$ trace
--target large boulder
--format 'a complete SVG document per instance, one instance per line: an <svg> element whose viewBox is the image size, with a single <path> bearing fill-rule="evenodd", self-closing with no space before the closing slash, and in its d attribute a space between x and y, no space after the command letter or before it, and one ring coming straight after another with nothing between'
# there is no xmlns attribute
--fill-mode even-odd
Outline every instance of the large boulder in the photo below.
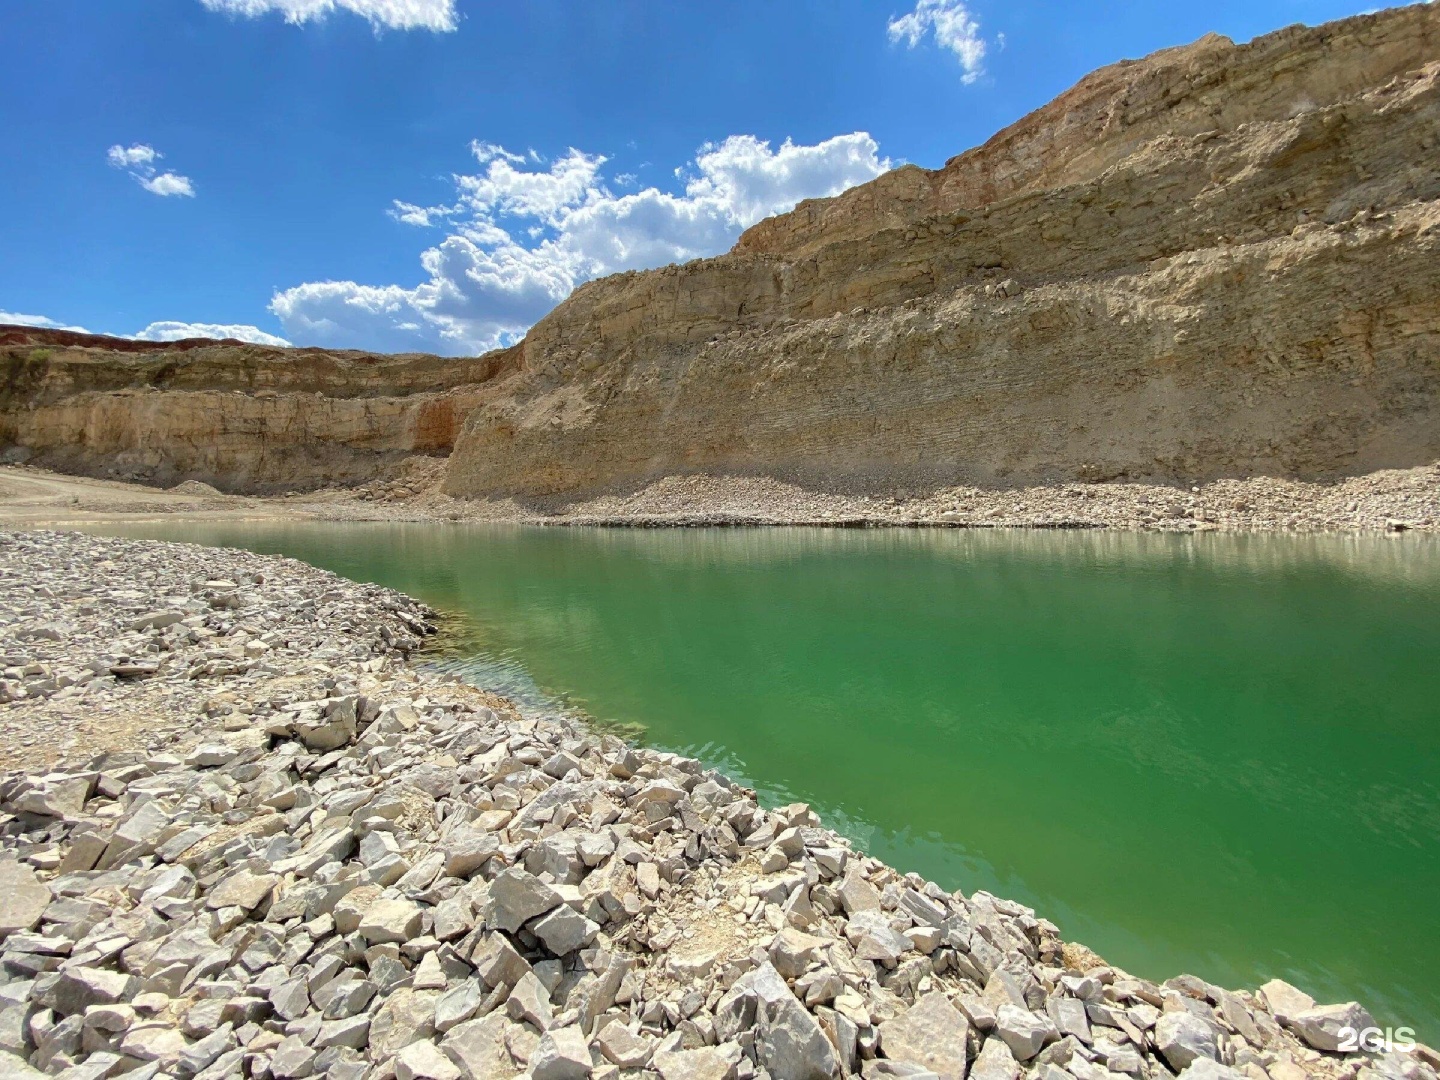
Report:
<svg viewBox="0 0 1440 1080"><path fill-rule="evenodd" d="M1211 1025L1187 1012L1169 1012L1162 1015L1156 1023L1154 1032L1157 1049L1171 1067L1177 1071L1183 1070L1199 1058L1219 1060L1219 1051L1217 1033Z"/></svg>
<svg viewBox="0 0 1440 1080"><path fill-rule="evenodd" d="M1357 1049L1360 1033L1369 1028L1376 1028L1376 1023L1372 1015L1357 1003L1353 1002L1317 1007L1300 1012L1291 1019L1291 1026L1298 1035L1313 1048L1331 1053Z"/></svg>
<svg viewBox="0 0 1440 1080"><path fill-rule="evenodd" d="M794 995L773 965L768 961L748 976L749 988L757 997L757 1034L756 1047L762 1063L776 1080L826 1080L839 1074L839 1062L833 1046L814 1017Z"/></svg>
<svg viewBox="0 0 1440 1080"><path fill-rule="evenodd" d="M922 1066L945 1080L962 1080L966 1073L968 1020L941 991L933 991L920 997L904 1014L879 1025L881 1051L888 1059Z"/></svg>

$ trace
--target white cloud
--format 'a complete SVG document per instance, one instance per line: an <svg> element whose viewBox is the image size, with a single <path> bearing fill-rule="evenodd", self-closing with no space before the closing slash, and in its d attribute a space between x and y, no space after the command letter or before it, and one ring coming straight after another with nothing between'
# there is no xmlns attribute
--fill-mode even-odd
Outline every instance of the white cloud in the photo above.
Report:
<svg viewBox="0 0 1440 1080"><path fill-rule="evenodd" d="M273 12L282 14L286 22L297 25L324 18L336 11L347 11L367 19L376 30L385 29L407 30L422 29L437 32L451 32L458 28L455 0L199 0L207 9L245 17L256 17Z"/></svg>
<svg viewBox="0 0 1440 1080"><path fill-rule="evenodd" d="M161 196L180 196L193 197L195 193L191 180L187 177L167 171L151 178L145 178L137 177L142 186L148 191Z"/></svg>
<svg viewBox="0 0 1440 1080"><path fill-rule="evenodd" d="M90 333L84 327L67 325L47 317L17 313L0 310L0 324L9 325L18 325L38 328L63 330L81 333Z"/></svg>
<svg viewBox="0 0 1440 1080"><path fill-rule="evenodd" d="M161 156L150 146L143 144L135 144L128 148L118 145L111 146L107 154L107 159L112 166L127 169L151 166L156 159Z"/></svg>
<svg viewBox="0 0 1440 1080"><path fill-rule="evenodd" d="M127 148L118 144L110 147L107 153L107 159L111 166L125 170L146 190L160 196L179 196L194 197L195 193L192 181L187 177L170 171L158 172L154 163L164 156L147 144L135 144Z"/></svg>
<svg viewBox="0 0 1440 1080"><path fill-rule="evenodd" d="M588 155L572 148L543 172L521 170L516 164L526 164L525 159L497 147L498 154L490 156L488 144L471 145L481 163L488 166L482 175L456 177L463 201L474 213L483 215L502 214L538 218L547 225L556 226L564 212L590 199L604 197L597 184L600 168L607 159L599 155Z"/></svg>
<svg viewBox="0 0 1440 1080"><path fill-rule="evenodd" d="M265 332L252 325L242 324L216 324L173 321L158 321L151 323L132 337L136 340L160 342L175 341L191 338L233 339L256 344L281 347L288 347L291 343L283 338Z"/></svg>
<svg viewBox="0 0 1440 1080"><path fill-rule="evenodd" d="M979 23L970 12L964 0L918 0L915 9L906 15L892 19L886 26L891 42L904 42L908 48L914 48L931 32L936 43L956 55L963 70L962 83L971 84L983 75L987 44L981 35Z"/></svg>
<svg viewBox="0 0 1440 1080"><path fill-rule="evenodd" d="M645 268L717 254L729 248L743 229L806 198L831 195L883 173L890 165L868 133L858 132L804 146L787 140L777 148L752 136L735 136L701 147L694 160L675 172L684 189L678 193L652 187L617 196L601 174L607 157L572 148L548 163L532 150L524 156L491 143L475 142L470 149L483 169L477 174L455 176L455 204L425 207L397 199L389 212L396 220L419 227L446 227L448 235L420 256L427 280L415 287L362 285L352 281L309 282L276 293L270 306L291 339L318 344L376 349L476 353L513 342L583 281L620 270Z"/></svg>

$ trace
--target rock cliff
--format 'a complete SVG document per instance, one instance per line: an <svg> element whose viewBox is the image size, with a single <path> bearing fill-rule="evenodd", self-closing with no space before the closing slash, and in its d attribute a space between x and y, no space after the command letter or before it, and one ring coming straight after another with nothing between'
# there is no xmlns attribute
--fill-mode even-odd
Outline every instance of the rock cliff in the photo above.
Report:
<svg viewBox="0 0 1440 1080"><path fill-rule="evenodd" d="M1440 176L1434 151L1440 134L1440 9L1424 4L1312 28L1288 28L1239 47L1218 36L1095 72L1058 99L933 173L912 166L755 226L723 257L588 283L533 329L522 346L523 366L499 382L459 435L445 486L453 495L566 494L638 486L660 475L693 472L776 476L827 489L894 489L940 483L1008 484L1077 478L1150 477L1188 479L1261 473L1318 478L1440 459Z"/></svg>
<svg viewBox="0 0 1440 1080"><path fill-rule="evenodd" d="M1260 475L1319 480L1440 461L1440 6L1420 4L1315 27L1291 27L1239 46L1217 36L1095 71L1057 99L933 172L911 166L756 225L721 257L584 284L513 348L473 360L266 348L234 342L138 343L19 328L0 329L0 448L59 469L161 482L197 478L228 490L264 491L386 478L411 454L450 455L443 490L457 497L507 496L549 507L682 474L772 478L827 492L909 493L959 484L1006 487L1085 479L1201 480Z"/></svg>
<svg viewBox="0 0 1440 1080"><path fill-rule="evenodd" d="M314 349L279 349L231 341L139 342L59 331L0 327L0 448L11 444L10 456L66 471L168 484L194 478L231 491L267 491L361 482L392 474L412 455L446 456L466 415L480 402L483 385L514 364L514 353L500 351L478 359L447 359L416 354L392 356Z"/></svg>

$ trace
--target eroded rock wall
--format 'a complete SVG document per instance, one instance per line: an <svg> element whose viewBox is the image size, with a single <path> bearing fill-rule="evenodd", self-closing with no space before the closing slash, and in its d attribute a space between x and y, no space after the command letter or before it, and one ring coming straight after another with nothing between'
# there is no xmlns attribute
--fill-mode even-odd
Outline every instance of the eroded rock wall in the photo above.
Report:
<svg viewBox="0 0 1440 1080"><path fill-rule="evenodd" d="M910 168L755 227L724 257L588 283L527 335L521 367L469 419L452 457L446 487L454 495L562 495L638 485L661 475L697 471L771 475L839 489L956 482L1012 483L1088 477L1202 478L1263 473L1319 478L1440 459L1440 276L1436 152L1440 126L1440 12L1425 4L1315 28L1285 30L1240 48L1215 37L1096 73L1061 98L933 174Z"/></svg>
<svg viewBox="0 0 1440 1080"><path fill-rule="evenodd" d="M160 345L0 327L0 444L55 469L163 483L199 478L229 491L267 491L384 479L413 454L450 455L444 490L453 496L516 496L548 507L682 473L772 477L834 492L892 492L962 483L1008 486L1076 479L1140 478L1171 482L1258 475L1321 479L1440 461L1440 6L1419 4L1311 28L1291 27L1239 47L1217 36L1103 69L978 147L931 171L910 167L753 227L722 257L602 279L580 287L512 349L464 360L193 341Z"/></svg>
<svg viewBox="0 0 1440 1080"><path fill-rule="evenodd" d="M165 485L187 479L200 479L227 491L269 491L363 482L388 475L412 455L447 455L466 416L482 398L484 385L515 362L512 352L461 360L422 355L385 356L313 349L277 349L232 342L145 343L13 328L0 333L0 444L23 448L17 456L61 471L144 480Z"/></svg>

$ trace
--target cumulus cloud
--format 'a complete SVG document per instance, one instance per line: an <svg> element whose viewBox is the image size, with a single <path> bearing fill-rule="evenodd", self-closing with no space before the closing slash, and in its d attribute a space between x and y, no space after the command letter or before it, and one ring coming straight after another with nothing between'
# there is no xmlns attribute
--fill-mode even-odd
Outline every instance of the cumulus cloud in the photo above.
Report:
<svg viewBox="0 0 1440 1080"><path fill-rule="evenodd" d="M743 229L806 198L832 195L885 172L891 164L868 133L858 132L806 146L787 140L778 147L747 134L702 146L693 160L675 171L679 192L653 186L617 195L610 185L626 186L634 177L605 179L606 156L572 148L549 162L532 150L524 154L478 140L470 146L480 171L454 176L455 201L430 207L396 199L389 212L397 221L420 228L444 228L446 236L419 256L426 279L416 286L369 285L343 280L305 283L276 293L270 307L293 340L334 346L394 350L424 349L447 353L476 353L512 342L585 280L622 270L648 268L726 251Z"/></svg>
<svg viewBox="0 0 1440 1080"><path fill-rule="evenodd" d="M55 329L83 333L90 333L83 327L64 324L58 321L42 316L30 315L0 310L0 324L7 325L17 325L48 329Z"/></svg>
<svg viewBox="0 0 1440 1080"><path fill-rule="evenodd" d="M264 332L253 325L243 324L217 324L174 321L158 321L151 323L142 330L131 336L136 340L163 342L194 338L233 339L256 344L280 347L290 347L290 342L284 338Z"/></svg>
<svg viewBox="0 0 1440 1080"><path fill-rule="evenodd" d="M160 156L152 147L142 144L136 144L127 148L120 145L111 146L107 154L107 159L113 167L128 169L149 167Z"/></svg>
<svg viewBox="0 0 1440 1080"><path fill-rule="evenodd" d="M963 0L918 0L914 10L905 15L891 19L886 27L891 42L904 42L908 48L916 48L930 33L938 45L953 53L961 64L963 84L971 84L983 75L987 44L980 32L980 26Z"/></svg>
<svg viewBox="0 0 1440 1080"><path fill-rule="evenodd" d="M345 11L366 18L376 30L385 29L407 30L420 29L436 32L453 32L458 26L455 0L200 0L204 7L213 11L251 18L274 12L282 15L287 23L298 25L325 18L335 11Z"/></svg>
<svg viewBox="0 0 1440 1080"><path fill-rule="evenodd" d="M195 194L191 180L187 177L168 171L149 178L137 178L143 188L157 195L164 196L170 196L177 195L191 197Z"/></svg>
<svg viewBox="0 0 1440 1080"><path fill-rule="evenodd" d="M169 171L159 172L154 163L164 156L147 144L135 144L127 148L118 144L110 147L106 154L110 166L127 171L145 190L160 196L179 196L194 197L195 193L192 181L188 177Z"/></svg>

